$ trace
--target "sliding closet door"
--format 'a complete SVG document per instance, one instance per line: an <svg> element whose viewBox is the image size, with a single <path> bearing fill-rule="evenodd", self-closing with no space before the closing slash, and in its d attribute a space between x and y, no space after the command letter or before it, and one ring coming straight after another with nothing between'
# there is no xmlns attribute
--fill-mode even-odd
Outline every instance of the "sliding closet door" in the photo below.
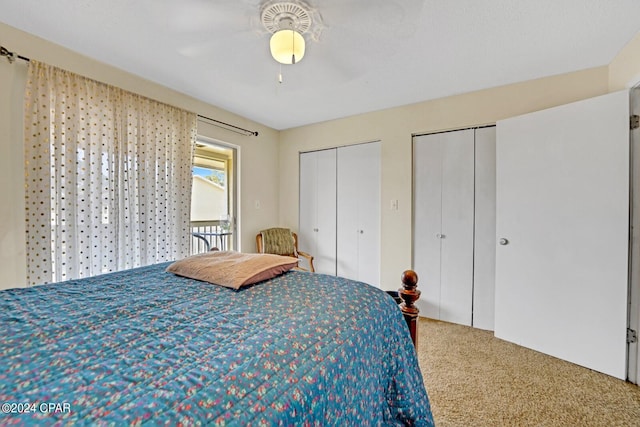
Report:
<svg viewBox="0 0 640 427"><path fill-rule="evenodd" d="M334 275L336 274L336 149L331 149L300 154L300 184L299 207L299 249L314 255L314 265L317 272Z"/></svg>
<svg viewBox="0 0 640 427"><path fill-rule="evenodd" d="M337 148L337 273L337 275L379 286L380 276L380 203L381 171L380 142L375 142Z"/></svg>
<svg viewBox="0 0 640 427"><path fill-rule="evenodd" d="M442 153L443 147L438 134L415 136L413 149L414 193L413 201L414 207L414 256L413 268L419 275L422 294L418 302L421 315L433 319L440 319L441 273L441 246L442 212Z"/></svg>
<svg viewBox="0 0 640 427"><path fill-rule="evenodd" d="M442 320L468 325L472 325L473 273L474 195L474 129L441 134L444 149L442 159L442 229L441 248L441 288L440 311Z"/></svg>
<svg viewBox="0 0 640 427"><path fill-rule="evenodd" d="M626 376L626 348L629 223L629 96L623 91L501 121L497 125L497 238L504 239L498 247L496 261L495 336L622 379Z"/></svg>
<svg viewBox="0 0 640 427"><path fill-rule="evenodd" d="M299 250L314 254L317 258L317 252L316 245L317 235L314 230L317 228L317 208L318 202L317 187L318 175L317 156L315 152L310 153L301 153L299 160L299 210L298 243ZM316 260L316 267L317 269L318 260Z"/></svg>
<svg viewBox="0 0 640 427"><path fill-rule="evenodd" d="M495 294L496 217L496 126L475 129L475 223L473 284L473 319L472 323L474 327L489 330L494 330Z"/></svg>
<svg viewBox="0 0 640 427"><path fill-rule="evenodd" d="M414 267L421 280L423 316L468 325L472 324L474 209L474 129L415 137L414 144Z"/></svg>

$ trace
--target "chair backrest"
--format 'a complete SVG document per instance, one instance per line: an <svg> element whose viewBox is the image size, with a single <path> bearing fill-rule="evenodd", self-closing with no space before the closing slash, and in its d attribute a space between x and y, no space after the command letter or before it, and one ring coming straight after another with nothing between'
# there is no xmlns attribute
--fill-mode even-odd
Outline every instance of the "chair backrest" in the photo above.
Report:
<svg viewBox="0 0 640 427"><path fill-rule="evenodd" d="M256 248L258 253L272 253L281 255L296 256L298 252L297 247L297 234L288 229L284 228L273 228L260 231L256 236Z"/></svg>

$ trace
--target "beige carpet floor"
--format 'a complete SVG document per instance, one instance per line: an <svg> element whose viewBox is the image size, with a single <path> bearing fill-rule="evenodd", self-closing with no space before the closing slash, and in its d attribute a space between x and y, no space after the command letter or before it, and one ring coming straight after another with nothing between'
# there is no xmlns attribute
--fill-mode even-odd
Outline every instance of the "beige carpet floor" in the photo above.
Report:
<svg viewBox="0 0 640 427"><path fill-rule="evenodd" d="M583 427L640 426L640 387L544 354L495 338L492 332L421 318L419 322L418 356L437 427L552 426Z"/></svg>

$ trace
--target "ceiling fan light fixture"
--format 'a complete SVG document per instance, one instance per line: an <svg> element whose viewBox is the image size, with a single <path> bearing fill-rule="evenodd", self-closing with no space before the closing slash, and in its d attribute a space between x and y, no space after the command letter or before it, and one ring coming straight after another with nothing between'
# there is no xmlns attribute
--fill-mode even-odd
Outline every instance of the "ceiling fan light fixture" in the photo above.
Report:
<svg viewBox="0 0 640 427"><path fill-rule="evenodd" d="M287 65L298 63L304 57L305 51L305 41L303 36L295 30L287 29L282 29L272 34L270 41L270 49L272 57L279 63Z"/></svg>
<svg viewBox="0 0 640 427"><path fill-rule="evenodd" d="M286 1L272 0L263 4L261 11L261 20L266 30L272 34L270 41L270 51L272 56L278 63L288 65L299 63L303 59L305 52L305 39L303 36L310 28L312 24L311 12L309 7L303 0L290 0Z"/></svg>

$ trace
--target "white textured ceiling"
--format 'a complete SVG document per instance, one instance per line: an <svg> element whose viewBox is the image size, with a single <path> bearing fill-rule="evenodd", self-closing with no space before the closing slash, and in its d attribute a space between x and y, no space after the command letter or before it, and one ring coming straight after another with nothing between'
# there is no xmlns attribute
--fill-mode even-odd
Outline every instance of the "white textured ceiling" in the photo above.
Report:
<svg viewBox="0 0 640 427"><path fill-rule="evenodd" d="M640 0L305 0L323 24L320 35L306 34L307 50L304 59L296 65L283 66L284 83L277 83L279 66L270 56L268 45L269 36L260 23L261 0L0 0L0 21L76 51L277 129L283 129L480 89L608 64L640 29Z"/></svg>

